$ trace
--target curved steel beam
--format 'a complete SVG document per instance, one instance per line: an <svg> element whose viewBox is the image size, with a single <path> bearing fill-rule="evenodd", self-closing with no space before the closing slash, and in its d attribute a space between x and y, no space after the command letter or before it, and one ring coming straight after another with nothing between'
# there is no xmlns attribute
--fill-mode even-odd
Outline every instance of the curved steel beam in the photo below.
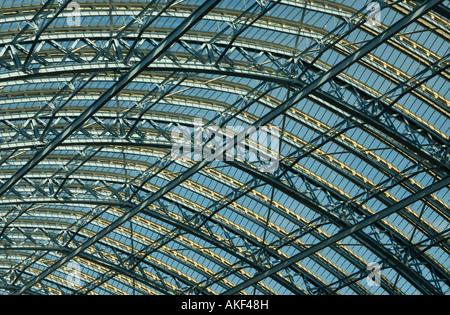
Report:
<svg viewBox="0 0 450 315"><path fill-rule="evenodd" d="M210 220L213 220L213 218L210 218ZM222 54L222 56L223 56L223 55Z"/></svg>
<svg viewBox="0 0 450 315"><path fill-rule="evenodd" d="M432 0L426 4L422 5L417 8L409 15L393 26L393 27L364 46L356 53L345 60L315 81L308 87L304 89L287 102L283 104L278 108L272 111L253 125L256 127L262 126L282 113L294 103L299 101L317 87L323 84L341 71L355 62L369 51L377 47L383 42L394 35L394 33L403 28L441 2ZM108 227L79 247L79 249L62 259L44 272L38 277L34 279L25 286L24 290L34 285L51 273L60 266L94 243L102 238L112 230L128 220L147 206L158 199L159 195L171 190L201 168L207 164L206 162L200 162L177 179L172 182L150 197L147 201L136 207L127 214L117 220Z"/></svg>
<svg viewBox="0 0 450 315"><path fill-rule="evenodd" d="M328 93L321 90L316 90L311 94L317 97L317 100L322 100L321 104L333 112L336 112L335 108L326 106L326 104L343 104L346 106L338 107L347 114L355 116L356 112L358 118L362 119L367 124L381 131L381 136L385 135L389 136L385 143L392 143L391 139L399 139L400 143L396 146L398 150L404 150L406 154L412 157L418 155L422 158L428 160L433 160L449 171L450 167L441 163L432 156L425 154L424 150L417 145L394 130L390 130L386 123L378 122L368 115L359 113L358 110L336 97ZM198 71L205 72L210 72L219 75L236 75L264 81L275 82L281 85L290 85L296 88L303 88L305 85L299 81L294 81L288 78L282 78L278 76L272 76L262 75L255 70L253 75L247 71L242 71L238 72L234 71L230 72L227 68L221 71L216 68L203 66L198 69L188 67L184 69L178 66L166 68L161 63L156 66L161 70L194 72ZM443 136L431 130L426 126L412 119L403 113L396 110L395 107L390 107L388 111L392 111L394 117L401 117L411 126L419 126L413 129L419 130L419 133L426 131L424 139L436 139L443 147L448 140L441 137ZM450 67L444 65L436 74L441 73ZM366 92L357 89L358 93L365 94ZM65 66L65 71L67 70Z"/></svg>

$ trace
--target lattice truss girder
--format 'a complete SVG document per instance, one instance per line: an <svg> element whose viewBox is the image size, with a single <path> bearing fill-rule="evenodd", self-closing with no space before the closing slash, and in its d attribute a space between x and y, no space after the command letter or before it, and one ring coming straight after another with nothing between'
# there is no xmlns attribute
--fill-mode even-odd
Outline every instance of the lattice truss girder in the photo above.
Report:
<svg viewBox="0 0 450 315"><path fill-rule="evenodd" d="M366 10L356 11L349 3L294 1L251 1L241 9L221 3L145 68L139 68L142 60L163 44L169 33L199 7L195 1L153 1L146 5L131 2L109 3L90 1L82 3L81 26L66 26L68 1L6 7L0 18L0 91L1 121L0 152L0 214L0 282L3 291L24 293L203 294L222 293L308 249L434 183L448 179L449 166L447 85L449 77L448 20L438 14L447 1L438 1L416 16L408 27L395 32L389 27L426 7L419 1L383 3L386 25L368 26ZM449 287L448 199L446 187L424 197L388 218L381 220L249 287L247 293L333 294L338 293L446 293ZM170 150L176 141L170 133L176 125L194 130L194 117L201 117L206 125L258 126L264 114L270 127L281 127L280 168L271 174L259 171L264 160L203 163L173 159ZM78 125L78 116L137 66L140 74ZM367 263L378 262L383 270L380 289L366 286ZM80 265L81 282L69 282L75 263ZM429 36L434 44L427 44L415 36L419 33ZM51 148L51 154L37 158L44 148ZM36 166L26 171L28 160L36 160ZM307 87L319 82L320 87L306 93ZM72 131L66 139L59 140L64 130ZM12 176L20 169L25 170L21 176ZM374 45L372 50L361 53L369 45ZM394 59L408 59L402 64Z"/></svg>

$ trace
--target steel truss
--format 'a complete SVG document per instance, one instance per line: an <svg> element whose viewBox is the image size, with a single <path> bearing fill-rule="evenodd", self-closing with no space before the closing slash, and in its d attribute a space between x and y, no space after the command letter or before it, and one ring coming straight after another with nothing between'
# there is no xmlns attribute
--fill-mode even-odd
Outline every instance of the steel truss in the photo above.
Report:
<svg viewBox="0 0 450 315"><path fill-rule="evenodd" d="M110 2L109 10L99 1L82 2L81 25L68 27L65 21L71 16L66 8L71 1L46 1L44 6L26 2L2 9L0 39L0 169L0 289L7 294L394 294L446 294L450 288L448 191L450 166L448 85L450 60L447 1L384 1L381 12L389 16L389 24L367 25L368 11L352 9L351 1L253 1L233 7L219 0L204 1L200 6L194 1L154 0L147 4L130 1ZM266 160L259 154L256 161L196 161L173 157L173 128L178 126L194 132L194 118L203 118L203 128L232 126L281 128L279 168L271 172L260 171ZM369 287L366 282L370 262L377 262L382 269L380 287ZM219 157L234 148L228 142L216 153ZM435 45L429 45L414 34L428 34ZM206 147L213 139L205 137L201 146ZM75 264L79 281L72 282ZM249 138L247 148L258 148ZM334 27L321 25L326 18Z"/></svg>

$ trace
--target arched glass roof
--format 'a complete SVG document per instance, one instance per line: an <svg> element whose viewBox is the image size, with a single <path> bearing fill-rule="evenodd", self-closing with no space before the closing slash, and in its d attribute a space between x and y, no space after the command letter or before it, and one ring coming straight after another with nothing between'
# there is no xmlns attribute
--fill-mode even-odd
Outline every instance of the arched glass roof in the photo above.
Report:
<svg viewBox="0 0 450 315"><path fill-rule="evenodd" d="M0 294L212 294L288 295L300 294L449 294L450 210L449 204L450 166L450 94L449 0L410 1L302 0L170 0L132 1L94 0L75 1L0 0Z"/></svg>

